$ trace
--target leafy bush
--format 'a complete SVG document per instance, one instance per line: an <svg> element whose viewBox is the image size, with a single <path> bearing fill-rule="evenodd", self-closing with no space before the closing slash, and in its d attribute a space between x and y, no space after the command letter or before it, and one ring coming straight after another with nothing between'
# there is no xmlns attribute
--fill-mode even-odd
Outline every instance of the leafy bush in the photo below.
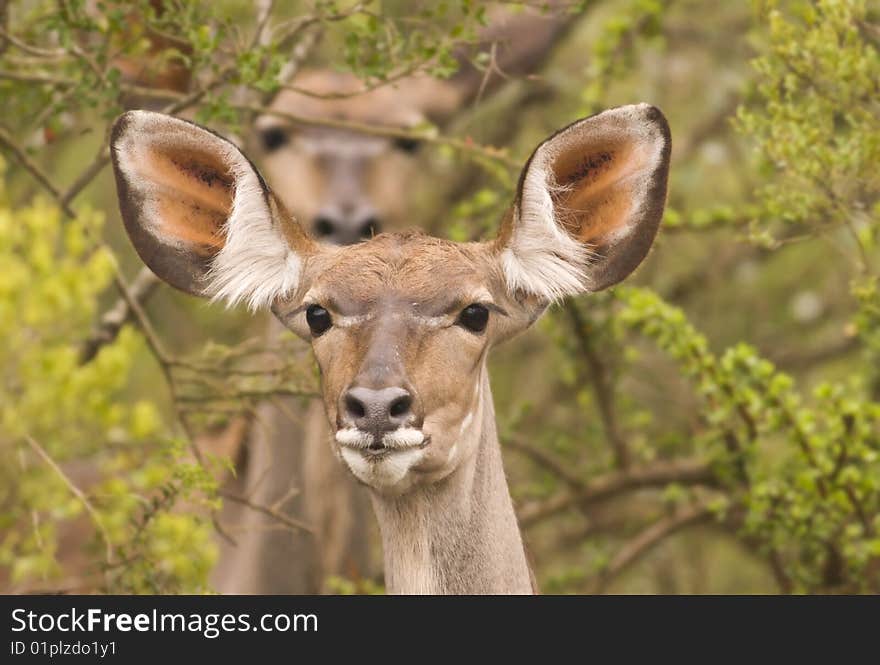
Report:
<svg viewBox="0 0 880 665"><path fill-rule="evenodd" d="M570 302L545 316L535 332L499 350L493 370L499 424L521 522L535 555L542 587L552 591L693 591L880 592L880 53L880 8L864 0L766 0L722 5L681 0L597 0L563 4L578 16L540 80L513 80L497 97L465 110L448 127L372 128L374 133L425 141L422 158L434 191L412 196L432 229L460 241L488 235L510 199L519 166L538 139L575 117L621 103L648 100L663 106L672 122L675 146L669 204L658 245L634 285ZM224 493L217 485L233 461L203 451L198 440L278 395L308 398L316 392L316 374L301 345L286 339L269 349L262 341L237 343L249 333L244 317L214 313L163 292L145 309L148 282L124 278L138 264L123 239L109 179L106 128L123 107L141 104L188 116L239 137L306 58L354 73L368 90L416 73L449 78L466 57L484 74L497 67L492 46L478 45L493 2L382 3L323 0L312 3L103 1L5 3L0 11L0 147L4 155L0 200L0 566L9 590L206 591L218 539L231 537L219 518ZM346 593L381 590L380 581L333 578L329 588Z"/></svg>
<svg viewBox="0 0 880 665"><path fill-rule="evenodd" d="M0 543L0 563L7 569L13 590L38 583L77 589L97 587L117 593L202 590L214 557L211 524L196 513L176 513L171 510L179 500L209 496L214 480L192 461L187 462L183 443L172 437L155 405L145 399L126 403L123 391L131 376L133 358L143 351L143 342L128 328L111 344L107 344L89 364L81 364L79 342L89 334L98 308L98 295L111 283L115 258L95 240L103 224L103 215L85 208L73 219L65 220L58 207L42 198L13 210L0 190L0 336L5 341L0 350L0 466L3 476L3 537ZM62 548L81 548L90 561L73 580L57 559L71 554Z"/></svg>

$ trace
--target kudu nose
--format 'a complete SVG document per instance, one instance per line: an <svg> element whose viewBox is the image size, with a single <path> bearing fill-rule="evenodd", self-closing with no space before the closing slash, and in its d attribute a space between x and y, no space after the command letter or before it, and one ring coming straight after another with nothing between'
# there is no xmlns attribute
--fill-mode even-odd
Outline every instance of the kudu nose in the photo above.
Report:
<svg viewBox="0 0 880 665"><path fill-rule="evenodd" d="M353 244L364 240L368 240L381 231L381 222L377 217L371 216L357 220L345 219L328 215L319 215L313 222L314 234L323 241L341 245Z"/></svg>
<svg viewBox="0 0 880 665"><path fill-rule="evenodd" d="M411 423L413 419L413 398L409 391L400 387L388 387L376 390L364 387L353 387L346 392L344 398L344 412L346 420L352 425L363 431L373 434L380 444L383 434Z"/></svg>

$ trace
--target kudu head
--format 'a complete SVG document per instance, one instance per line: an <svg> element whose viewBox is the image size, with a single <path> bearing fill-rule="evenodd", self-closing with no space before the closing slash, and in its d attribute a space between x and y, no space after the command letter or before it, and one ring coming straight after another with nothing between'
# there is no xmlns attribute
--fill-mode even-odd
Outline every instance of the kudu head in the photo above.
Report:
<svg viewBox="0 0 880 665"><path fill-rule="evenodd" d="M324 402L340 456L359 479L382 493L402 493L415 485L437 482L472 457L477 443L469 433L482 410L486 357L492 346L530 326L550 303L566 296L603 289L624 279L646 256L658 228L664 206L670 147L669 129L661 111L645 104L613 109L573 123L539 145L523 168L514 200L496 239L479 243L456 243L414 233L382 234L354 246L317 244L269 189L253 165L235 146L209 131L182 120L144 111L127 112L116 122L112 135L112 156L123 220L139 255L159 277L185 292L254 308L270 308L285 325L311 343L321 371ZM291 183L291 196L308 195Z"/></svg>
<svg viewBox="0 0 880 665"><path fill-rule="evenodd" d="M255 137L251 150L279 198L306 230L323 243L346 245L368 239L381 232L399 230L412 224L407 217L417 173L418 142L326 126L328 121L400 130L412 129L426 122L443 125L481 93L489 94L500 86L503 77L480 71L468 63L465 51L458 54L460 70L449 80L414 74L364 92L364 83L352 74L326 69L303 70L296 76L293 87L283 89L273 100L270 110L298 118L300 123L280 115L266 114L257 119ZM574 23L574 17L563 11L545 13L530 9L515 13L500 6L489 12L487 25L480 30L478 50L496 44L496 68L507 77L534 74L549 55L554 45ZM549 0L548 6L559 8L557 0Z"/></svg>
<svg viewBox="0 0 880 665"><path fill-rule="evenodd" d="M363 83L353 75L329 70L311 70L300 73L296 79L296 90L284 89L272 102L271 109L307 121L294 122L280 115L266 114L257 119L253 153L265 171L267 179L292 214L314 237L323 242L344 245L361 241L388 230L399 230L406 222L406 204L412 197L410 193L416 173L418 142L404 138L395 138L326 126L326 120L392 129L412 129L428 120L449 116L461 103L462 92L452 85L428 77L410 76L396 84L362 92ZM324 122L325 126L307 124L310 119Z"/></svg>

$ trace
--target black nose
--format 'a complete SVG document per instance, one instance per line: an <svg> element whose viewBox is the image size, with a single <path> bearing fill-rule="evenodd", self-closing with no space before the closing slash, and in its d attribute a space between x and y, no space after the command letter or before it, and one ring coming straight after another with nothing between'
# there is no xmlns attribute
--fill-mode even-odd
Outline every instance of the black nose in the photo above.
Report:
<svg viewBox="0 0 880 665"><path fill-rule="evenodd" d="M380 441L383 434L409 424L413 419L412 405L414 399L409 391L400 387L388 387L377 390L364 387L353 387L346 392L344 398L344 414L347 422L361 430L371 433Z"/></svg>
<svg viewBox="0 0 880 665"><path fill-rule="evenodd" d="M314 219L313 226L314 234L322 241L340 245L354 244L363 240L368 240L381 231L381 222L377 217L373 216L358 220L343 219L328 215L320 215Z"/></svg>

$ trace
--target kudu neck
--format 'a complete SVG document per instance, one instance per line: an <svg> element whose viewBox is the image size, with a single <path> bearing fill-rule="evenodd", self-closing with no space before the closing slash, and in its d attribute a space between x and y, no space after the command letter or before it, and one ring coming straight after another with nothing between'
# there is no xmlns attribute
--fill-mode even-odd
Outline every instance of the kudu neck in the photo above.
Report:
<svg viewBox="0 0 880 665"><path fill-rule="evenodd" d="M487 372L484 367L481 378L482 386L481 414L475 414L471 433L463 432L462 437L474 436L478 441L476 451L446 478L436 483L416 488L399 497L372 494L373 504L382 533L387 591L399 594L528 594L534 591L532 580L504 472Z"/></svg>

